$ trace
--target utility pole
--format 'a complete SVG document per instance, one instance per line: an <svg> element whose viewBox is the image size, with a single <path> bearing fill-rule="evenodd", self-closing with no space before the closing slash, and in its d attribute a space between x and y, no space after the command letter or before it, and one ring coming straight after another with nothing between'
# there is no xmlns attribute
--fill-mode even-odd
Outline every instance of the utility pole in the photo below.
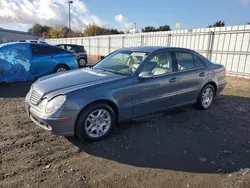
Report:
<svg viewBox="0 0 250 188"><path fill-rule="evenodd" d="M137 29L137 24L135 23L134 22L134 26L135 34Z"/></svg>
<svg viewBox="0 0 250 188"><path fill-rule="evenodd" d="M69 8L69 37L71 37L71 21L70 8L70 4L72 4L74 2L70 0L69 2L68 0Z"/></svg>

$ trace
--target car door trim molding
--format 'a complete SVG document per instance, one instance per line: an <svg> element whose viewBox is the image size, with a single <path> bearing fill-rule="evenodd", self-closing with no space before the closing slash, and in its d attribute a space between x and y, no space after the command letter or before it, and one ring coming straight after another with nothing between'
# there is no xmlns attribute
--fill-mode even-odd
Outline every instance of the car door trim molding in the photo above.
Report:
<svg viewBox="0 0 250 188"><path fill-rule="evenodd" d="M176 91L178 92L173 92L158 96L152 97L148 99L143 100L136 103L133 103L133 105L136 105L152 101L161 99L166 98L172 97L178 95L179 95L190 92L196 91L199 89L183 89L185 90Z"/></svg>

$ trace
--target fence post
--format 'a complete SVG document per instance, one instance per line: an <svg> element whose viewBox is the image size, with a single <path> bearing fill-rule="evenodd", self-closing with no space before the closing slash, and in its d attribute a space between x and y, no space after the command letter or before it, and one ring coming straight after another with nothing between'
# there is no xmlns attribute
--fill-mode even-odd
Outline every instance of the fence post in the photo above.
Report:
<svg viewBox="0 0 250 188"><path fill-rule="evenodd" d="M169 48L171 44L171 34L168 34L168 38L167 45Z"/></svg>
<svg viewBox="0 0 250 188"><path fill-rule="evenodd" d="M214 32L210 32L209 37L208 45L207 50L207 59L211 61L212 53L213 46L214 42Z"/></svg>
<svg viewBox="0 0 250 188"><path fill-rule="evenodd" d="M144 46L144 37L141 33L141 46Z"/></svg>
<svg viewBox="0 0 250 188"><path fill-rule="evenodd" d="M126 47L125 46L125 38L126 37L122 36L122 48Z"/></svg>
<svg viewBox="0 0 250 188"><path fill-rule="evenodd" d="M97 37L97 55L99 56L100 55L99 44L99 37Z"/></svg>
<svg viewBox="0 0 250 188"><path fill-rule="evenodd" d="M112 38L108 37L108 50L110 54L111 52L111 39Z"/></svg>
<svg viewBox="0 0 250 188"><path fill-rule="evenodd" d="M91 54L90 51L91 50L90 43L90 38L88 38L89 48L89 52L87 53Z"/></svg>

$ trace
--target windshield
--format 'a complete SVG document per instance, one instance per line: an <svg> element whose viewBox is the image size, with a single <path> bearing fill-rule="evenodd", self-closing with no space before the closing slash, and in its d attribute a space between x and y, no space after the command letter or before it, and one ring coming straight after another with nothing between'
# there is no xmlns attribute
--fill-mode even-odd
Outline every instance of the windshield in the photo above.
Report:
<svg viewBox="0 0 250 188"><path fill-rule="evenodd" d="M100 61L95 67L94 65L94 69L99 69L117 74L128 75L132 75L140 65L144 59L148 56L148 53L144 52L126 51L117 51Z"/></svg>

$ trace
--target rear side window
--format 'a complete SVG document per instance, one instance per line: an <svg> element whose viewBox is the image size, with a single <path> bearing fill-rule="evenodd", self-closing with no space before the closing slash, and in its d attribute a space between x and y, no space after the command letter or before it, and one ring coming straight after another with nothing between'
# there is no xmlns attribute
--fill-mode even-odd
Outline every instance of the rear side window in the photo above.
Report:
<svg viewBox="0 0 250 188"><path fill-rule="evenodd" d="M53 53L63 53L66 51L58 47L49 47L49 48L52 54Z"/></svg>
<svg viewBox="0 0 250 188"><path fill-rule="evenodd" d="M194 55L190 53L184 52L175 52L178 68L179 71L182 71L191 69L200 67L204 67L205 65L199 58Z"/></svg>
<svg viewBox="0 0 250 188"><path fill-rule="evenodd" d="M64 50L58 47L54 47L42 45L36 45L32 44L31 47L32 55L35 56L47 55L52 54L64 52Z"/></svg>
<svg viewBox="0 0 250 188"><path fill-rule="evenodd" d="M198 57L194 55L193 57L194 57L195 62L195 66L198 67L204 67L205 65L202 60L198 58Z"/></svg>
<svg viewBox="0 0 250 188"><path fill-rule="evenodd" d="M67 45L66 48L68 50L73 50L75 49L71 46Z"/></svg>
<svg viewBox="0 0 250 188"><path fill-rule="evenodd" d="M77 53L84 52L85 51L83 46L72 46L73 50Z"/></svg>
<svg viewBox="0 0 250 188"><path fill-rule="evenodd" d="M63 49L64 49L64 45L56 45L59 47Z"/></svg>
<svg viewBox="0 0 250 188"><path fill-rule="evenodd" d="M181 71L195 68L195 63L193 57L193 55L189 53L181 52L175 52L178 68L179 71Z"/></svg>

